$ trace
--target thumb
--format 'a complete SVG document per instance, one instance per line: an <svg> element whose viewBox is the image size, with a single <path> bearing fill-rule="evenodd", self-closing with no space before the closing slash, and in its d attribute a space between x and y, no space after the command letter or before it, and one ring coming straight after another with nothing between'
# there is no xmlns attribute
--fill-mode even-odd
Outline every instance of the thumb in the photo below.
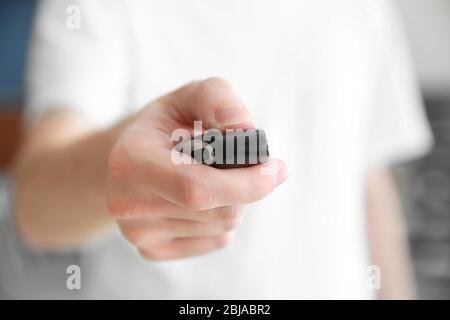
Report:
<svg viewBox="0 0 450 320"><path fill-rule="evenodd" d="M214 128L222 129L233 128L241 128L245 129L254 127L252 116L228 81L221 78L213 77L205 80L192 83L180 89L175 92L175 106L180 113L184 114L184 118L192 121L197 120L201 120L205 129Z"/></svg>

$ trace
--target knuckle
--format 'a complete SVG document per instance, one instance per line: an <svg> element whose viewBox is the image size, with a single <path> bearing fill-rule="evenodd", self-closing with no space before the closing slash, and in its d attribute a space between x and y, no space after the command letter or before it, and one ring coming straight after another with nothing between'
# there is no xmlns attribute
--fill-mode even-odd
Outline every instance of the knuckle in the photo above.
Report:
<svg viewBox="0 0 450 320"><path fill-rule="evenodd" d="M231 206L227 207L223 207L219 208L218 213L218 217L220 221L224 221L224 222L228 221L232 221L241 217L241 211L239 207L235 206Z"/></svg>
<svg viewBox="0 0 450 320"><path fill-rule="evenodd" d="M109 213L113 218L118 219L125 219L133 216L135 211L136 211L136 204L130 199L120 198L122 199L114 198L109 198L107 201L107 209Z"/></svg>
<svg viewBox="0 0 450 320"><path fill-rule="evenodd" d="M119 179L127 176L129 172L129 167L127 164L128 160L126 155L122 148L118 145L115 145L109 154L108 159L107 165L109 173L114 177Z"/></svg>
<svg viewBox="0 0 450 320"><path fill-rule="evenodd" d="M107 202L107 210L109 214L113 217L117 219L123 217L125 212L127 211L126 206L123 201L120 201L112 197L108 197Z"/></svg>
<svg viewBox="0 0 450 320"><path fill-rule="evenodd" d="M224 221L223 226L224 231L231 231L237 228L240 223L240 220L238 219L234 219L232 220Z"/></svg>
<svg viewBox="0 0 450 320"><path fill-rule="evenodd" d="M192 90L198 87L198 85L203 81L200 79L196 79L191 81L185 86L185 87L191 90Z"/></svg>
<svg viewBox="0 0 450 320"><path fill-rule="evenodd" d="M137 246L141 245L145 238L145 234L140 229L136 228L132 228L122 227L121 230L122 233L125 238L126 239L133 244Z"/></svg>
<svg viewBox="0 0 450 320"><path fill-rule="evenodd" d="M200 89L204 89L207 90L221 88L230 86L230 83L225 79L221 77L220 77L212 76L214 77L210 77L204 80L199 84L200 88Z"/></svg>
<svg viewBox="0 0 450 320"><path fill-rule="evenodd" d="M122 224L120 227L122 233L126 240L127 240L135 246L139 248L143 248L150 245L155 245L161 242L161 240L167 235L164 231L160 229L158 223L152 223L144 227L140 226L136 226L136 224L128 226L127 224Z"/></svg>
<svg viewBox="0 0 450 320"><path fill-rule="evenodd" d="M182 183L178 184L182 186L181 203L187 208L193 210L201 210L208 209L212 202L211 191L205 186L204 182L195 175L193 175L184 178Z"/></svg>
<svg viewBox="0 0 450 320"><path fill-rule="evenodd" d="M134 218L143 217L151 219L158 219L164 216L165 211L163 206L157 203L147 202L137 199L133 199L132 197L123 195L108 195L107 198L106 205L108 213L116 220L124 220Z"/></svg>
<svg viewBox="0 0 450 320"><path fill-rule="evenodd" d="M139 253L144 259L154 261L159 261L163 260L163 257L158 250L151 248L149 249L139 249L138 251Z"/></svg>
<svg viewBox="0 0 450 320"><path fill-rule="evenodd" d="M263 180L258 183L253 183L250 192L252 199L257 200L262 199L273 191L273 184L271 180L267 179Z"/></svg>
<svg viewBox="0 0 450 320"><path fill-rule="evenodd" d="M216 237L214 243L215 248L219 249L227 247L232 241L234 237L234 233L230 232L228 232Z"/></svg>

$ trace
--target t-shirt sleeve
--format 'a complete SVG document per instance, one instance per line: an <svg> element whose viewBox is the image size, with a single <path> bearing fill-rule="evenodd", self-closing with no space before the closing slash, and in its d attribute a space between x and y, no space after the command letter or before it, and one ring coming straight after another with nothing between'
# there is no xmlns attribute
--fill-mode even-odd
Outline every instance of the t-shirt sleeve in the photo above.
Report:
<svg viewBox="0 0 450 320"><path fill-rule="evenodd" d="M26 90L25 115L32 120L53 108L69 108L85 114L101 125L106 125L118 119L125 111L127 101L130 71L126 31L127 27L121 1L59 0L45 0L39 2L36 12L29 53L26 78Z"/></svg>
<svg viewBox="0 0 450 320"><path fill-rule="evenodd" d="M387 1L377 1L377 16L373 26L376 30L376 39L379 43L379 57L377 67L377 74L374 85L374 95L372 107L369 113L368 126L369 130L368 134L367 155L369 166L387 166L419 157L427 153L431 148L433 139L425 113L419 88L415 75L405 36L402 29L399 17L391 2Z"/></svg>

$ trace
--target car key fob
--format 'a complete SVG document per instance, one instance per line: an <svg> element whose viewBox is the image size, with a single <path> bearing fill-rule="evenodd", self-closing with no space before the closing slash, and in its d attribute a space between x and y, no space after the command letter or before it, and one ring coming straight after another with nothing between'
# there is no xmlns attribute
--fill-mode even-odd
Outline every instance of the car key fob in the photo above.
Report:
<svg viewBox="0 0 450 320"><path fill-rule="evenodd" d="M269 158L268 142L264 130L258 129L235 129L222 132L217 129L209 129L202 134L194 137L189 141L188 149L185 143L182 152L189 154L194 159L198 162L204 164L221 169L247 167L267 162Z"/></svg>

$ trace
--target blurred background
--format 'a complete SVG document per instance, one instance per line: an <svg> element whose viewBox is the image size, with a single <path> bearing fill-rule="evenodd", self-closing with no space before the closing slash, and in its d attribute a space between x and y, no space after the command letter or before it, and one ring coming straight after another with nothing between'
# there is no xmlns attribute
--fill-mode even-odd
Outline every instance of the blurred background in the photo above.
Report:
<svg viewBox="0 0 450 320"><path fill-rule="evenodd" d="M432 152L425 158L403 165L396 169L408 223L412 252L418 287L419 298L441 298L450 299L450 0L396 0L401 11L420 82L429 120L435 137L435 146Z"/></svg>
<svg viewBox="0 0 450 320"><path fill-rule="evenodd" d="M420 299L450 299L450 0L395 0L398 4L409 38L413 56L418 74L429 120L435 135L435 148L427 157L395 168L409 227L409 235L418 287L418 294ZM27 43L30 31L35 0L0 0L0 180L2 171L6 170L14 155L21 138L21 113L23 97L23 74Z"/></svg>

